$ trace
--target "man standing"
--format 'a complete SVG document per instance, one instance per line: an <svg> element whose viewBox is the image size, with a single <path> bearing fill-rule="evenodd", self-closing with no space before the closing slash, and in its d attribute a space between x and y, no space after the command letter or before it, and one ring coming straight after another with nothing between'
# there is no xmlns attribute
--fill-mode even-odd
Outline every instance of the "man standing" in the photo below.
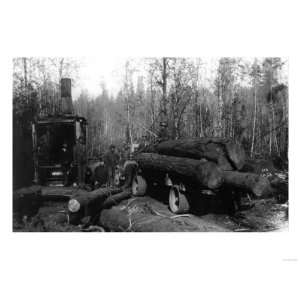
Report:
<svg viewBox="0 0 300 300"><path fill-rule="evenodd" d="M115 145L110 145L109 150L104 156L104 162L107 168L108 172L108 182L110 186L114 186L115 170L117 165L118 165L120 158L117 152L116 153L116 149Z"/></svg>
<svg viewBox="0 0 300 300"><path fill-rule="evenodd" d="M60 162L61 162L64 174L64 186L67 186L69 183L69 175L70 171L71 155L70 150L67 143L65 142L64 142L60 150Z"/></svg>
<svg viewBox="0 0 300 300"><path fill-rule="evenodd" d="M84 138L81 136L80 136L76 144L75 151L76 158L78 165L78 185L80 186L84 184L85 184L85 172L86 158L86 154L84 142Z"/></svg>

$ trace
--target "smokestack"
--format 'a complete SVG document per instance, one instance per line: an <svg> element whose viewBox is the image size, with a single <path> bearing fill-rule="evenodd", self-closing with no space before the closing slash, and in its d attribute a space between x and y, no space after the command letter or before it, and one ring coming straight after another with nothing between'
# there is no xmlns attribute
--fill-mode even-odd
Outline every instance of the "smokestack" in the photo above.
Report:
<svg viewBox="0 0 300 300"><path fill-rule="evenodd" d="M61 103L62 113L65 114L72 114L73 112L73 108L71 90L71 79L69 78L62 78L61 81Z"/></svg>

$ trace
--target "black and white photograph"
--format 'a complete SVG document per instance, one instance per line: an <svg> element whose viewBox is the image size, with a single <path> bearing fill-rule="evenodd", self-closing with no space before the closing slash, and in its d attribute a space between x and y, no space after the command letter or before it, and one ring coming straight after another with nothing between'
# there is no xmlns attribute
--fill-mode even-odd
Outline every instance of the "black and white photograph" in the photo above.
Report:
<svg viewBox="0 0 300 300"><path fill-rule="evenodd" d="M2 0L0 4L0 50L1 166L0 267L0 299L45 300L67 299L78 300L100 299L107 300L191 300L196 299L217 300L299 300L299 235L300 191L298 182L300 162L300 87L299 6L296 1L268 0L125 0L43 0Z"/></svg>
<svg viewBox="0 0 300 300"><path fill-rule="evenodd" d="M282 231L288 228L288 59L280 57L236 57L204 58L178 57L131 58L87 57L83 58L57 57L15 57L13 64L13 231L46 231L153 232L226 231L239 232Z"/></svg>

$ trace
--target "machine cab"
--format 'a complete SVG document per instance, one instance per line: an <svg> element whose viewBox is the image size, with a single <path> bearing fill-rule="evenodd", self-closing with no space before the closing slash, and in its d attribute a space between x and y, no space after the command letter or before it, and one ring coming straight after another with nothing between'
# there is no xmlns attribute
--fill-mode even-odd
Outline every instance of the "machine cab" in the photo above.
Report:
<svg viewBox="0 0 300 300"><path fill-rule="evenodd" d="M49 117L41 119L32 125L32 133L34 153L35 171L35 181L43 185L62 185L71 184L77 181L78 173L78 154L77 148L81 149L81 162L86 160L86 127L87 123L85 118L76 116L63 116L59 117Z"/></svg>

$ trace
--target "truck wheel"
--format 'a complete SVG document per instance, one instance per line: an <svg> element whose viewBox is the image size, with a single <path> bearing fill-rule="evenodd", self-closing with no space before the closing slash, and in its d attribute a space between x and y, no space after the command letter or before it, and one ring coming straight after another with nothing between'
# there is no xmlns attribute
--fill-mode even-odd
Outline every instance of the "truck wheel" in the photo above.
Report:
<svg viewBox="0 0 300 300"><path fill-rule="evenodd" d="M186 213L190 210L190 206L186 196L182 193L179 190L178 186L174 186L170 188L169 195L169 205L170 209L173 213L178 214Z"/></svg>
<svg viewBox="0 0 300 300"><path fill-rule="evenodd" d="M145 195L147 188L147 183L145 179L141 176L140 175L136 175L133 180L132 183L132 194L135 196L141 196Z"/></svg>

